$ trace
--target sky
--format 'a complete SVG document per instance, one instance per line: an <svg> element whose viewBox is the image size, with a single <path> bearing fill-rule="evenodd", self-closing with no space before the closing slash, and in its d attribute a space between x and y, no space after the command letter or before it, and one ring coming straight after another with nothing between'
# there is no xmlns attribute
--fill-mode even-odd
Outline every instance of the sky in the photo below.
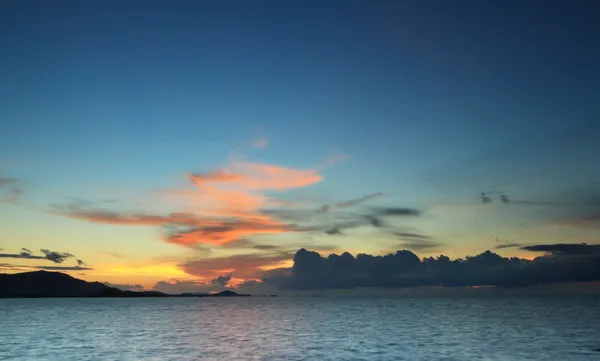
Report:
<svg viewBox="0 0 600 361"><path fill-rule="evenodd" d="M17 1L0 3L0 76L0 265L5 273L39 269L62 270L80 278L153 289L198 289L259 282L267 270L291 268L296 251L303 248L325 255L343 253L381 255L405 249L424 257L443 255L456 259L490 250L502 256L531 259L557 250L531 246L576 243L599 244L600 210L600 101L600 44L599 5L594 1L418 1L325 1L121 2Z"/></svg>

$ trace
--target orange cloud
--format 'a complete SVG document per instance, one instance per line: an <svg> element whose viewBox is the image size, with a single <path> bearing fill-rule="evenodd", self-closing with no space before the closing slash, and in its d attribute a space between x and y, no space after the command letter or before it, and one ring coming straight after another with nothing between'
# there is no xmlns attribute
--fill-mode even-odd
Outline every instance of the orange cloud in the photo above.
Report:
<svg viewBox="0 0 600 361"><path fill-rule="evenodd" d="M231 173L225 170L221 169L222 170L218 170L203 174L191 174L187 176L194 184L198 186L202 186L206 183L211 182L226 182L235 181L244 177L240 174Z"/></svg>
<svg viewBox="0 0 600 361"><path fill-rule="evenodd" d="M225 222L208 226L196 228L191 228L179 231L171 235L165 236L165 241L189 247L203 243L218 245L223 245L238 241L243 238L252 235L270 234L288 232L294 231L287 225L266 218L262 220Z"/></svg>
<svg viewBox="0 0 600 361"><path fill-rule="evenodd" d="M282 253L264 256L256 254L237 255L229 257L193 260L180 265L181 269L188 274L200 277L213 277L227 273L232 273L236 278L249 279L258 279L263 275L266 269L275 268L282 264L289 264L289 261L293 258L293 254Z"/></svg>
<svg viewBox="0 0 600 361"><path fill-rule="evenodd" d="M237 161L232 164L232 168L243 174L243 178L239 179L238 185L248 189L281 190L305 187L322 181L323 177L315 170L297 169L274 165Z"/></svg>
<svg viewBox="0 0 600 361"><path fill-rule="evenodd" d="M129 213L120 214L116 212L94 211L76 211L72 212L54 212L52 213L65 215L73 218L90 221L90 222L123 225L158 226L171 224L195 226L203 226L212 224L216 221L207 218L203 218L192 214L180 213L173 213L167 216Z"/></svg>
<svg viewBox="0 0 600 361"><path fill-rule="evenodd" d="M102 211L90 211L70 208L65 212L53 212L88 221L124 225L156 226L165 227L167 235L163 238L167 242L192 248L202 243L217 245L224 245L252 235L272 234L296 231L261 211L269 205L278 204L278 201L267 196L264 192L271 190L283 191L289 189L305 187L322 181L323 177L314 169L299 169L277 165L234 160L227 167L208 172L187 174L187 178L191 184L192 188L177 189L160 192L164 195L183 198L189 204L188 213L172 213L168 215L155 215L140 213L122 213Z"/></svg>

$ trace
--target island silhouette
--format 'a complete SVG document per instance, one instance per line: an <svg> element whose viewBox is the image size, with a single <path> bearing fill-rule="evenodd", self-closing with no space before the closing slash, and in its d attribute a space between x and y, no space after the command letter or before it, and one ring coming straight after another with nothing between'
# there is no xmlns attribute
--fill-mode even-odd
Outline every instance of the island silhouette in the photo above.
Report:
<svg viewBox="0 0 600 361"><path fill-rule="evenodd" d="M199 293L167 294L156 291L135 291L123 290L108 286L100 282L89 282L75 278L67 274L59 272L54 272L41 270L39 271L11 274L0 274L0 298L41 298L106 297L247 297L251 295L240 294L227 290L218 293L206 294Z"/></svg>

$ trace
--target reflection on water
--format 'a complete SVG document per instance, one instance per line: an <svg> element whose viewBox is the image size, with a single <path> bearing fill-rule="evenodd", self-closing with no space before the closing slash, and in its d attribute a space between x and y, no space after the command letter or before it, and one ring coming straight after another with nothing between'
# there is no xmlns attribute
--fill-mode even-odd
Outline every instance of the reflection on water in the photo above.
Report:
<svg viewBox="0 0 600 361"><path fill-rule="evenodd" d="M600 344L600 298L537 298L533 297L492 299L422 298L327 298L166 299L50 299L0 300L0 360L59 360L63 361L106 360L403 360L598 360Z"/></svg>

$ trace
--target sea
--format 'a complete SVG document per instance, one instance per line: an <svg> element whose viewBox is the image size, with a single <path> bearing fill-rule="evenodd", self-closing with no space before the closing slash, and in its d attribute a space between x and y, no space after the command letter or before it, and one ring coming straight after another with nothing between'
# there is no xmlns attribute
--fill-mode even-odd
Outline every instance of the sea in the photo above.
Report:
<svg viewBox="0 0 600 361"><path fill-rule="evenodd" d="M30 361L143 360L379 360L600 360L600 297L532 297L481 298L439 297L394 298L388 297L308 297L192 298L96 299L0 299L0 360Z"/></svg>

